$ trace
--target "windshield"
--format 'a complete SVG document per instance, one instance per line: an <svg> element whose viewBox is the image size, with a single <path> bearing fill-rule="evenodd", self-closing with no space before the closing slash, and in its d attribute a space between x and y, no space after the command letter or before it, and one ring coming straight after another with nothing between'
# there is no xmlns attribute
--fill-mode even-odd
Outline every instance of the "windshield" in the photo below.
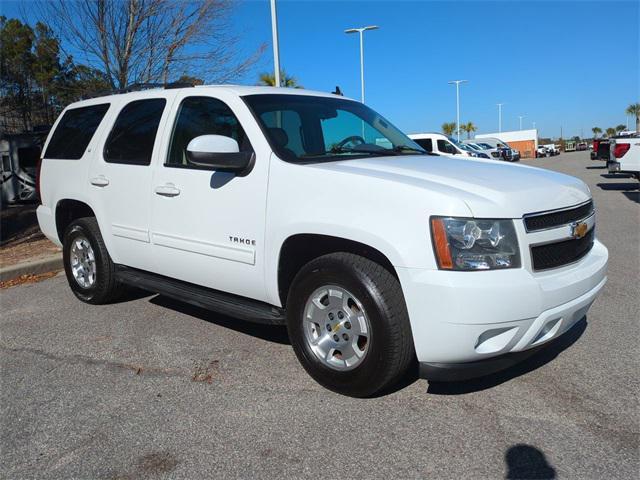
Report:
<svg viewBox="0 0 640 480"><path fill-rule="evenodd" d="M448 136L448 140L455 145L460 149L466 151L473 151L473 149L468 145L464 144L461 142L457 140L452 137Z"/></svg>
<svg viewBox="0 0 640 480"><path fill-rule="evenodd" d="M276 154L284 160L297 163L342 160L352 158L360 158L369 156L427 154L422 148L381 116L366 106L358 102L339 98L284 94L259 94L242 97L256 117Z"/></svg>
<svg viewBox="0 0 640 480"><path fill-rule="evenodd" d="M478 145L482 148L486 150L492 149L495 148L486 143L479 143Z"/></svg>

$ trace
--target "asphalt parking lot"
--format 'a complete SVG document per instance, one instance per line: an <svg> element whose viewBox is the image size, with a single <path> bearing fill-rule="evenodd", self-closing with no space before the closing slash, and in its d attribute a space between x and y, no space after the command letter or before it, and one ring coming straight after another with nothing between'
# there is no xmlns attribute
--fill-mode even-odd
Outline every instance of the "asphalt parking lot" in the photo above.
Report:
<svg viewBox="0 0 640 480"><path fill-rule="evenodd" d="M225 318L157 296L133 295L126 302L97 308L77 301L61 276L40 283L9 288L0 292L0 401L1 407L0 478L89 478L122 479L153 478L266 478L287 477L328 478L635 478L640 468L639 367L640 193L635 179L608 176L602 162L590 161L588 152L575 152L555 157L521 162L576 175L589 183L597 207L598 236L610 251L609 282L585 319L554 347L507 371L478 381L456 384L434 384L410 378L396 391L379 398L360 400L339 396L316 385L297 362L283 328L254 325Z"/></svg>

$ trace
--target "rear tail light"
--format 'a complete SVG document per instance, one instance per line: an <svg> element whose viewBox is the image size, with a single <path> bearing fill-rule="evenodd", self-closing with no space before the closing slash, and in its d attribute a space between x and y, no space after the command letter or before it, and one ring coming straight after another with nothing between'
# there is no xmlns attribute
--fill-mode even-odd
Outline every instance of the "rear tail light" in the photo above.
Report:
<svg viewBox="0 0 640 480"><path fill-rule="evenodd" d="M630 148L630 144L628 143L620 143L615 145L613 155L614 153L615 158L620 158L624 156Z"/></svg>
<svg viewBox="0 0 640 480"><path fill-rule="evenodd" d="M41 174L42 158L39 158L36 168L36 195L38 199L41 199L41 195L40 184L41 184L40 180Z"/></svg>

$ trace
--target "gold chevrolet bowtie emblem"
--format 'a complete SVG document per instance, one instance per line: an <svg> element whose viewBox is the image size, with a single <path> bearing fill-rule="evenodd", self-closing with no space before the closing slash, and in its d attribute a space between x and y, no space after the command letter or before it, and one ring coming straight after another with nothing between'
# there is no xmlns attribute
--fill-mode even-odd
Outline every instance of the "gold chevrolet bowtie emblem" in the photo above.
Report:
<svg viewBox="0 0 640 480"><path fill-rule="evenodd" d="M583 238L586 234L588 230L588 226L587 223L583 222L577 222L571 225L571 234L573 238L578 239Z"/></svg>

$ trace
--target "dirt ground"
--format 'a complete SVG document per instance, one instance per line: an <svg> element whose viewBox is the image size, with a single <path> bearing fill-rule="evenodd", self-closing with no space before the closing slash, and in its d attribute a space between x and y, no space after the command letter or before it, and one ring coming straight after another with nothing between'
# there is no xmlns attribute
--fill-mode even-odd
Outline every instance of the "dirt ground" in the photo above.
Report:
<svg viewBox="0 0 640 480"><path fill-rule="evenodd" d="M61 250L44 237L38 226L35 210L38 206L34 204L22 204L20 205L2 205L0 228L0 267L4 267L27 261L49 256Z"/></svg>

